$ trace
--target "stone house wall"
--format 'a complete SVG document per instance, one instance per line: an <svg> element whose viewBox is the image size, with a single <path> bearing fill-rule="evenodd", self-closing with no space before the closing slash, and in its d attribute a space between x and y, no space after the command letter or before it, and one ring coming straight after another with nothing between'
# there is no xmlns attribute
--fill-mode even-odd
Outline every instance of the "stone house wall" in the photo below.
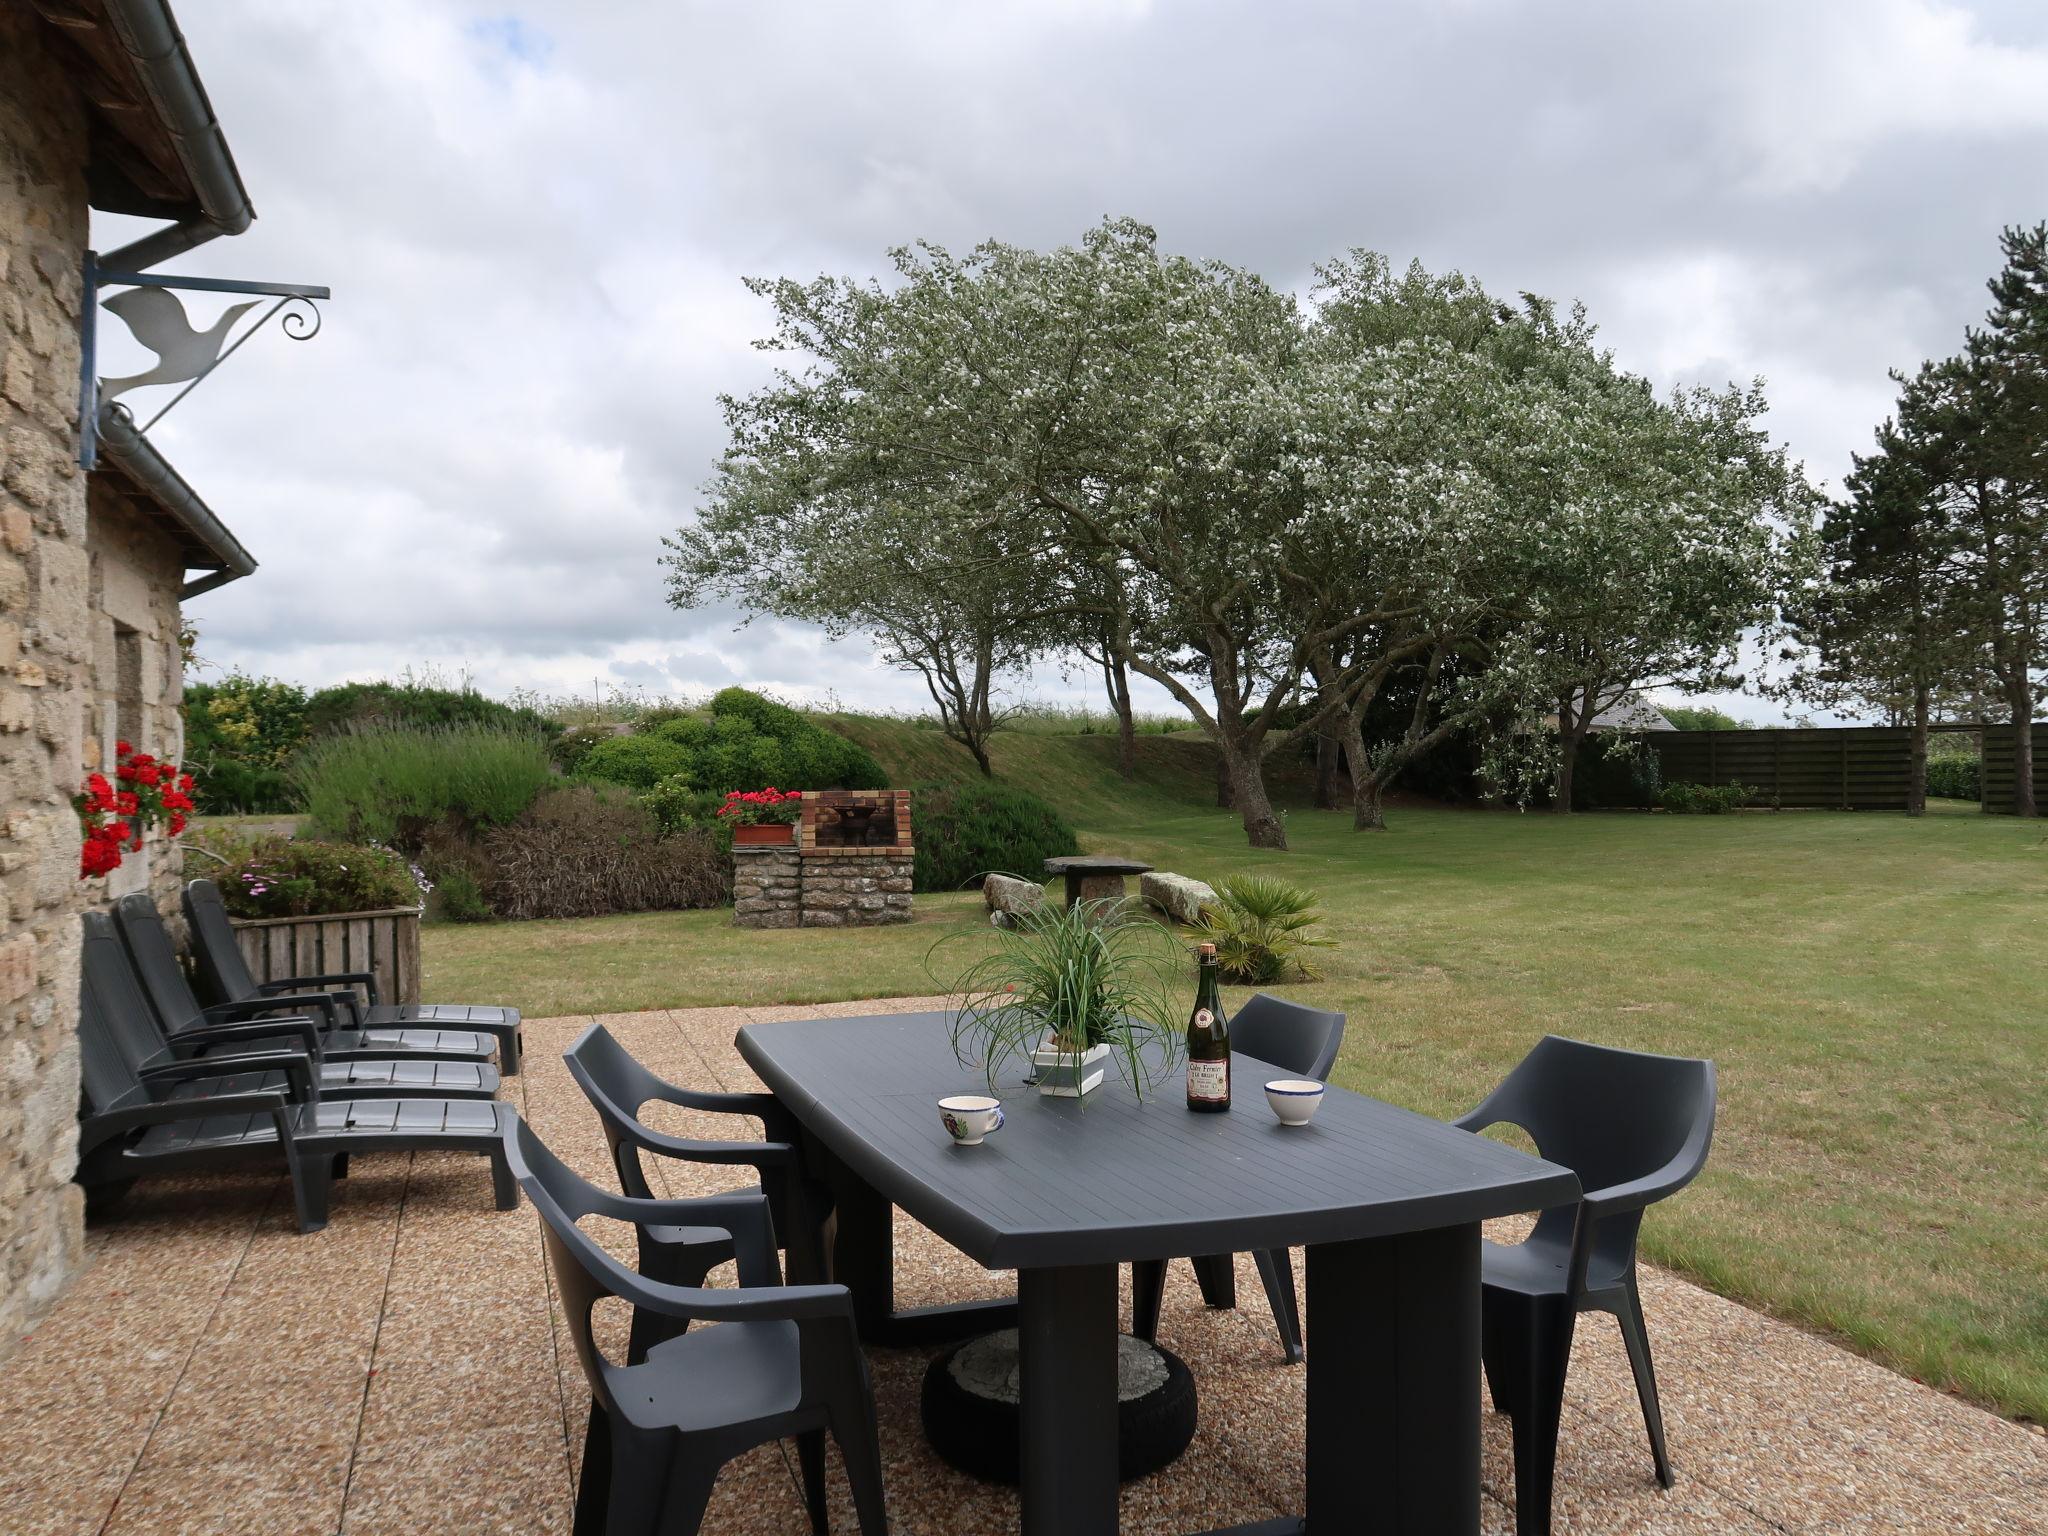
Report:
<svg viewBox="0 0 2048 1536"><path fill-rule="evenodd" d="M88 536L91 663L83 733L83 767L111 772L118 740L171 762L182 760L183 737L179 591L185 574L180 546L105 474L90 474ZM87 890L105 901L138 890L149 890L174 927L183 928L179 905L180 863L174 847L157 835L127 855L120 868Z"/></svg>
<svg viewBox="0 0 2048 1536"><path fill-rule="evenodd" d="M63 69L50 58L31 9L0 5L0 833L0 1282L0 1351L4 1351L52 1299L82 1260L82 1199L71 1179L76 1161L78 915L87 897L77 877L78 824L70 802L83 773L88 698L93 687L85 476L75 468L82 257L88 238L86 114Z"/></svg>

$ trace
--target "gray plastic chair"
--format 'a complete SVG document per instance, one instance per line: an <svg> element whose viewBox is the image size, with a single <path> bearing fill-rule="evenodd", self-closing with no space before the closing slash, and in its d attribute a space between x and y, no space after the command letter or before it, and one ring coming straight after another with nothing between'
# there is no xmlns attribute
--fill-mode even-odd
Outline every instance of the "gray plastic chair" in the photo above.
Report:
<svg viewBox="0 0 2048 1536"><path fill-rule="evenodd" d="M887 1536L882 1471L871 1384L857 1340L850 1292L839 1285L780 1286L767 1203L758 1193L675 1200L640 1200L604 1192L563 1164L509 1108L505 1151L514 1176L542 1217L547 1249L592 1402L574 1523L575 1536L694 1536L723 1463L758 1445L787 1436L796 1438L811 1527L821 1536L828 1530L824 1436L829 1429L845 1461L862 1536ZM739 1289L707 1289L666 1285L626 1269L576 1224L591 1214L648 1227L720 1226L730 1234L739 1269ZM611 1296L673 1324L710 1323L660 1341L639 1363L613 1364L599 1348L592 1330L593 1308Z"/></svg>
<svg viewBox="0 0 2048 1536"><path fill-rule="evenodd" d="M1544 1211L1527 1240L1515 1245L1485 1244L1483 1354L1494 1407L1513 1419L1517 1529L1521 1536L1548 1536L1557 1434L1577 1313L1599 1309L1616 1315L1630 1360L1660 1485L1669 1488L1673 1480L1636 1276L1636 1245L1644 1208L1684 1187L1701 1171L1709 1152L1716 1107L1716 1075L1712 1061L1641 1053L1547 1036L1476 1109L1452 1123L1472 1132L1505 1122L1528 1132L1541 1156L1578 1173L1585 1196L1575 1205Z"/></svg>
<svg viewBox="0 0 2048 1536"><path fill-rule="evenodd" d="M702 1164L748 1166L755 1170L772 1212L777 1245L788 1250L790 1278L807 1282L827 1279L822 1232L830 1207L829 1195L804 1174L799 1157L799 1123L771 1094L712 1092L684 1088L657 1076L630 1054L602 1024L589 1026L563 1055L569 1071L599 1115L623 1193L639 1200L656 1198L641 1161L641 1152ZM650 1128L639 1119L641 1108L652 1101L694 1110L761 1120L767 1140L729 1141L675 1137Z"/></svg>
<svg viewBox="0 0 2048 1536"><path fill-rule="evenodd" d="M1340 1050L1347 1018L1343 1013L1318 1009L1261 993L1253 996L1229 1019L1232 1052L1259 1059L1299 1078L1326 1081ZM1296 1364L1303 1358L1300 1318L1289 1250L1257 1250L1254 1255L1288 1364ZM1132 1264L1133 1335L1149 1341L1155 1339L1166 1272L1166 1261L1146 1261ZM1206 1303L1225 1309L1235 1304L1235 1277L1232 1255L1199 1256L1192 1261ZM1263 1103L1263 1084L1233 1084L1233 1094L1248 1102L1254 1092Z"/></svg>
<svg viewBox="0 0 2048 1536"><path fill-rule="evenodd" d="M136 892L115 902L115 927L166 1043L181 1052L204 1054L213 1048L212 1033L231 1023L271 1024L273 1034L284 1034L287 1028L316 1028L315 1017L336 1021L335 1001L325 993L267 997L247 1004L201 1009L182 970L170 932L149 896ZM442 1051L369 1047L355 1029L320 1028L316 1050L326 1098L352 1094L381 1097L494 1098L500 1083L499 1071L485 1060L491 1049L487 1042L474 1054L450 1060ZM282 1020L266 1015L305 1008L306 1015ZM243 1040L260 1036L261 1028L244 1033Z"/></svg>
<svg viewBox="0 0 2048 1536"><path fill-rule="evenodd" d="M263 1001L296 1007L310 1006L310 995L322 995L347 1015L344 1021L355 1030L361 1048L387 1053L401 1050L453 1059L488 1058L495 1039L502 1075L517 1075L523 1060L523 1028L519 1009L504 1006L461 1004L388 1004L381 1001L375 975L365 971L296 976L265 983L256 982L242 954L216 882L202 878L187 883L182 904L191 933L192 960L200 992L215 1006L245 1006ZM367 1002L357 996L356 987L361 987Z"/></svg>

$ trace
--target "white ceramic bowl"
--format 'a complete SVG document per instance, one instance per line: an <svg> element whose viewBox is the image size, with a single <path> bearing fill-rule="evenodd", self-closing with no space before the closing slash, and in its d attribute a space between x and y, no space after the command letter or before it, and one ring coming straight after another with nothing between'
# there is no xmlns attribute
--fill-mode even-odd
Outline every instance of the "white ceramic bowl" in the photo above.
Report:
<svg viewBox="0 0 2048 1536"><path fill-rule="evenodd" d="M1296 1126L1307 1124L1316 1112L1325 1093L1325 1085L1315 1081L1282 1079L1266 1082L1265 1087L1266 1098L1274 1113L1283 1125Z"/></svg>

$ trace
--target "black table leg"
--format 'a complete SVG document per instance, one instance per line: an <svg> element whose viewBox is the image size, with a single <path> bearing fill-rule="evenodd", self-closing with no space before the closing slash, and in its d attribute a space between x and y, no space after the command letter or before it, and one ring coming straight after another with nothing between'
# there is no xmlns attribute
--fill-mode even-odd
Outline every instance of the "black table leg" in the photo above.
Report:
<svg viewBox="0 0 2048 1536"><path fill-rule="evenodd" d="M1480 1505L1480 1233L1477 1224L1307 1248L1308 1321L1315 1344L1307 1363L1307 1529L1311 1532L1397 1533L1401 1536L1477 1536Z"/></svg>
<svg viewBox="0 0 2048 1536"><path fill-rule="evenodd" d="M850 1289L859 1336L866 1342L886 1347L910 1348L944 1344L1016 1324L1017 1303L1006 1298L896 1310L893 1292L893 1205L836 1159L823 1169L834 1194L835 1210L832 1250L832 1279Z"/></svg>
<svg viewBox="0 0 2048 1536"><path fill-rule="evenodd" d="M1019 1272L1021 1486L1023 1536L1114 1536L1118 1523L1117 1274L1114 1265L1025 1269Z"/></svg>

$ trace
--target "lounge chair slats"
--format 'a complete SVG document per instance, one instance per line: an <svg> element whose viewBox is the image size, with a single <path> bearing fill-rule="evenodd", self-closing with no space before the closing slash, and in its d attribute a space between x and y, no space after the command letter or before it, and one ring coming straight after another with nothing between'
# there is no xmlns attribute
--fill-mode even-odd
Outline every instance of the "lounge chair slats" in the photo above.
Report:
<svg viewBox="0 0 2048 1536"><path fill-rule="evenodd" d="M202 879L187 883L183 903L191 933L193 961L202 993L215 1005L246 1005L280 993L326 992L348 1013L344 1021L361 1033L360 1047L373 1050L385 1047L384 1032L451 1026L439 1045L408 1044L406 1048L429 1050L442 1055L469 1055L471 1049L461 1042L461 1026L468 1026L469 1038L488 1037L496 1041L502 1074L517 1075L523 1055L523 1030L519 1009L502 1006L449 1003L425 1004L383 1003L374 976L363 972L294 977L259 984L247 967L216 883ZM357 998L358 987L368 1002Z"/></svg>

